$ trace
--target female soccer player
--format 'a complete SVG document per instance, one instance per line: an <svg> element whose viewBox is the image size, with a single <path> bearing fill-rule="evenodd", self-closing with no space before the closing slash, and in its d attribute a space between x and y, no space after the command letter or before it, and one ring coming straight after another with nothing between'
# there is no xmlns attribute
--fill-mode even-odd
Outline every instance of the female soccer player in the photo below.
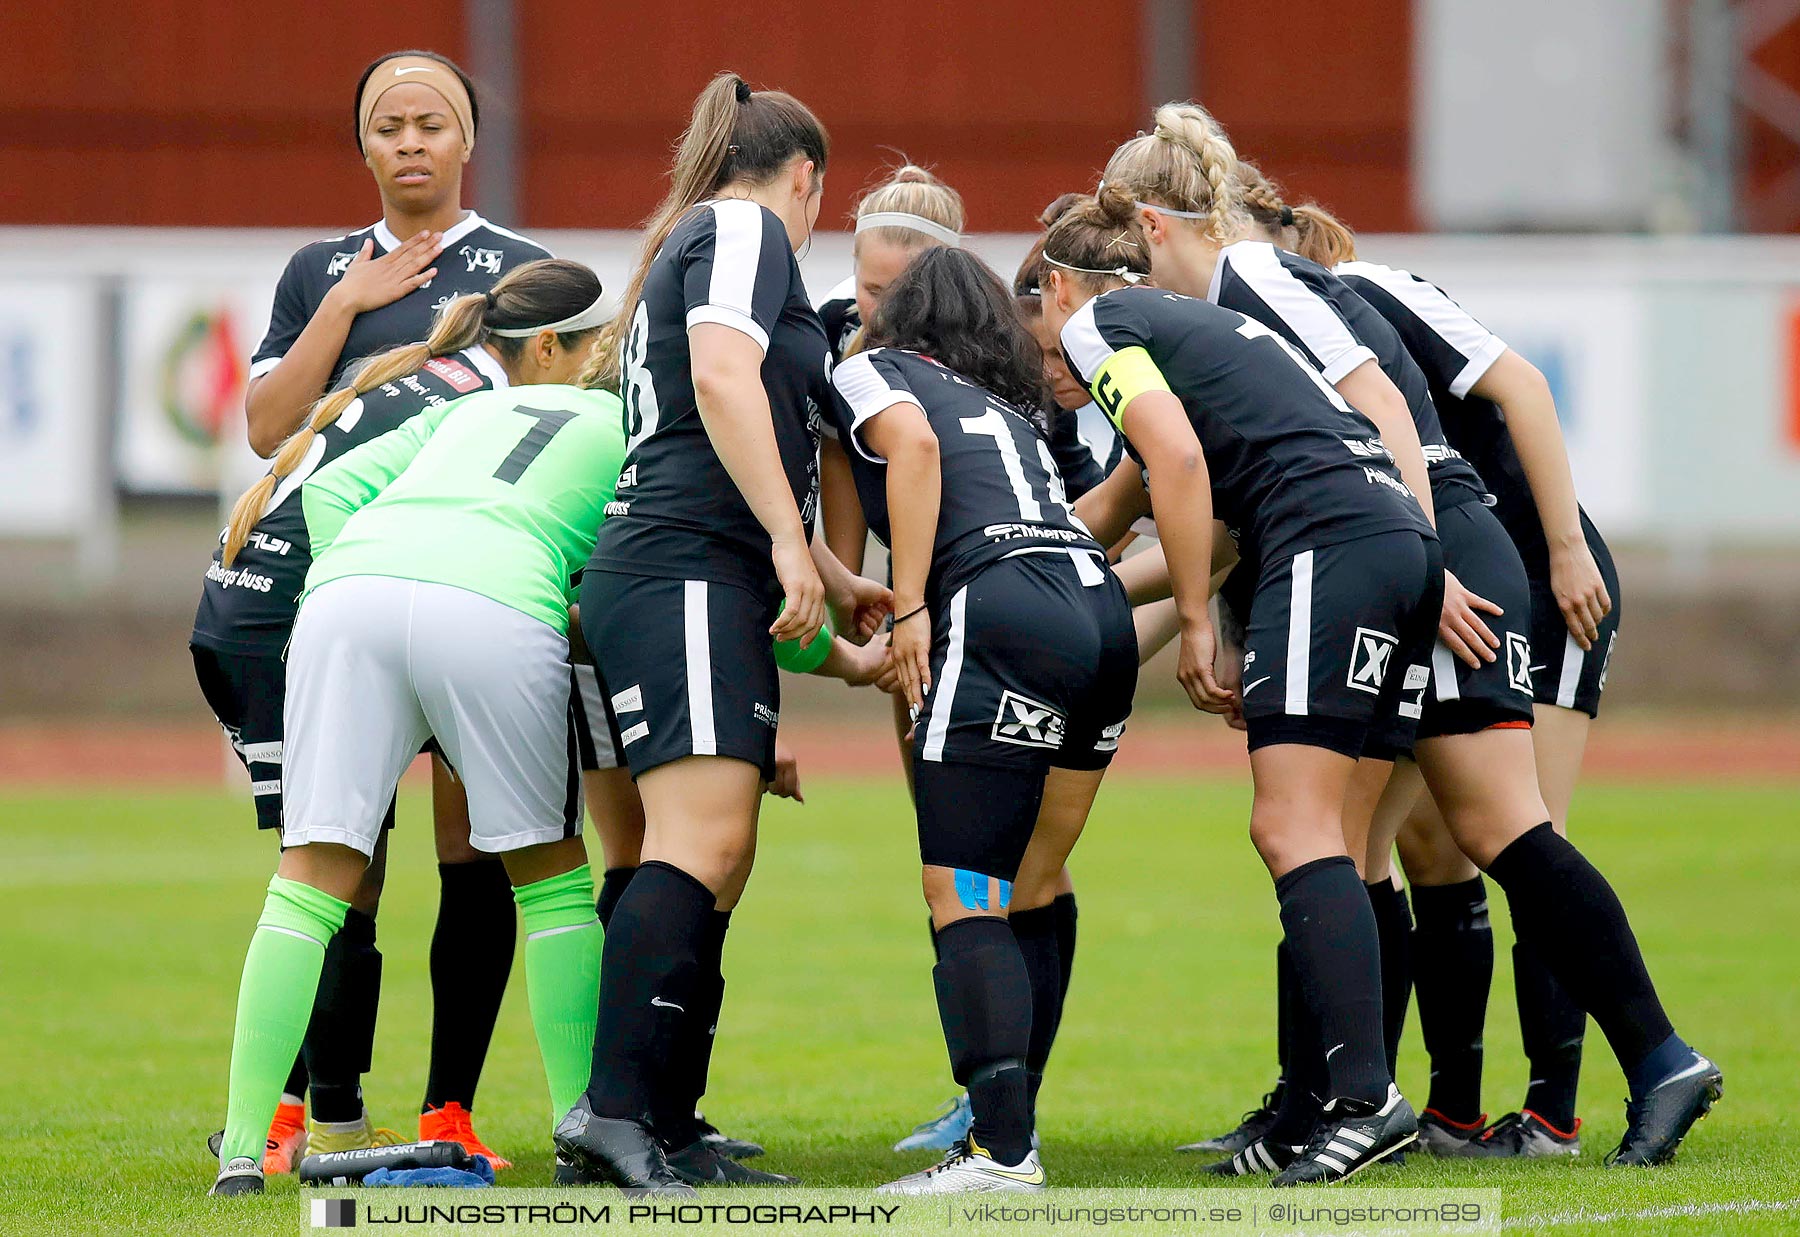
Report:
<svg viewBox="0 0 1800 1237"><path fill-rule="evenodd" d="M1539 785L1556 831L1566 837L1568 810L1618 629L1619 582L1606 543L1578 502L1552 396L1542 375L1435 286L1402 270L1358 260L1351 231L1318 211L1321 220L1298 244L1316 258L1334 258L1333 270L1393 324L1426 374L1451 444L1477 465L1495 498L1494 512L1520 552L1530 584L1532 664L1525 667L1535 700L1532 733ZM1433 1094L1442 1089L1443 1130L1427 1140L1442 1150L1493 1157L1578 1155L1577 1089L1585 1018L1529 943L1516 943L1513 956L1518 1007L1531 1081L1523 1106L1482 1131L1479 1104L1482 1029L1493 938L1485 928L1486 892L1479 873L1453 846L1433 845L1432 838L1446 835L1434 803L1421 797L1400 840L1419 920L1415 964L1422 1019L1432 1057Z"/></svg>
<svg viewBox="0 0 1800 1237"><path fill-rule="evenodd" d="M304 246L291 258L276 287L268 333L254 353L245 403L250 443L261 455L272 455L302 424L311 405L362 359L429 335L434 312L458 295L487 291L507 270L550 255L543 247L462 207L463 171L475 148L480 105L466 73L437 52L411 50L389 53L371 62L358 80L353 101L356 143L381 199L381 218L367 228ZM505 1166L475 1135L469 1113L512 963L517 919L501 864L469 847L466 796L439 759L433 758L433 813L440 879L439 916L431 947L433 1007L430 1067L419 1126L421 1137L453 1139ZM373 940L358 935L329 958L314 1041L343 1034L352 1046L371 1037L381 959ZM354 1095L354 1078L336 1071L335 1060L367 1055L354 1047L326 1047L322 1053L329 1075L314 1088L310 1149L341 1150L368 1145L373 1135ZM283 1143L298 1141L298 1106L285 1109ZM378 899L380 870L377 864L357 905ZM298 1064L289 1091L298 1098L307 1082ZM271 764L256 780L278 783L280 770Z"/></svg>
<svg viewBox="0 0 1800 1237"><path fill-rule="evenodd" d="M364 364L352 382L318 403L307 425L282 448L266 477L240 499L205 578L190 644L201 689L251 776L259 828L279 829L282 811L285 668L282 662L311 555L296 493L308 474L358 444L388 431L425 409L481 389L545 382L582 354L598 326L599 280L585 265L541 259L516 268L486 293L458 298L440 315L424 342L396 348ZM341 932L327 953L325 982L309 1035L314 1151L402 1141L395 1132L373 1129L362 1107L359 1078L369 1067L382 959L374 947L376 914L386 857L385 834ZM304 1062L296 1061L267 1142L266 1171L290 1172L309 1137L301 1104L307 1086ZM447 1102L460 1141L474 1153L489 1154L467 1126L467 1105ZM446 954L466 952L446 942Z"/></svg>
<svg viewBox="0 0 1800 1237"><path fill-rule="evenodd" d="M580 830L581 797L569 698L568 626L572 579L589 553L624 452L619 401L609 394L544 383L527 390L494 390L427 407L399 427L360 444L304 480L299 499L313 560L288 655L283 853L245 962L233 1047L228 1115L213 1194L259 1193L264 1179L256 1153L313 1002L327 944L340 929L382 836L382 817L405 770L427 738L435 738L469 791L473 845L503 857L524 919L530 1002L555 1114L574 1101L585 1081L594 1027L601 930ZM565 349L553 327L531 332L532 347L551 359L542 377L566 382L586 359L585 350ZM598 296L573 324L597 326ZM451 309L479 313L487 298L469 297Z"/></svg>
<svg viewBox="0 0 1800 1237"><path fill-rule="evenodd" d="M1062 1000L1055 930L1016 932L1007 919L1016 880L1029 885L1031 913L1047 911L1082 820L1045 832L1039 806L1054 797L1090 805L1129 715L1138 662L1129 605L1098 544L1072 515L1036 415L1043 398L1042 357L998 277L975 257L952 247L920 254L887 290L868 332L875 349L852 356L835 370L841 439L851 445L868 522L892 552L896 615L890 650L915 722L914 779L924 887L936 934L935 984L953 1075L970 1093L973 1125L940 1164L883 1188L902 1193L1041 1189L1045 1178L1032 1145L1033 1105Z"/></svg>
<svg viewBox="0 0 1800 1237"><path fill-rule="evenodd" d="M825 333L807 297L794 256L816 223L829 144L824 129L800 102L781 92L755 92L735 74L723 73L702 91L676 155L670 193L648 227L644 253L602 354L624 397L630 454L581 591L581 623L620 722L623 747L646 809L643 860L611 911L591 1083L557 1128L557 1148L573 1161L625 1188L665 1188L680 1184L664 1153L696 1144L689 1086L675 1077L679 1043L708 1039L723 991L719 965L726 927L750 872L762 785L771 778L780 689L769 638L813 640L824 622L827 593L807 538L815 498L817 429L830 361Z"/></svg>
<svg viewBox="0 0 1800 1237"><path fill-rule="evenodd" d="M1605 878L1555 831L1539 790L1530 735L1529 586L1517 550L1482 501L1485 490L1475 469L1445 442L1424 377L1387 321L1318 264L1241 237L1245 224L1237 204L1235 151L1203 109L1186 103L1158 108L1156 132L1125 143L1108 163L1107 181L1134 200L1160 284L1236 306L1305 347L1340 386L1375 358L1405 391L1403 403L1427 448L1447 567L1467 577L1480 596L1463 589L1447 574L1447 598L1429 675L1420 682L1417 764L1459 848L1507 889L1518 936L1542 954L1556 941L1553 968L1574 997L1600 1022L1632 1085L1626 1135L1613 1159L1621 1163L1659 1163L1671 1157L1687 1129L1710 1107L1722 1082L1716 1067L1677 1036L1657 996L1622 908ZM1400 892L1385 877L1367 890L1397 944L1411 927ZM1372 798L1348 841L1353 856L1366 856ZM1291 1133L1285 1113L1259 1144L1265 1151ZM1386 1028L1389 1057L1398 1046L1398 1008ZM1241 1168L1256 1145L1233 1161Z"/></svg>
<svg viewBox="0 0 1800 1237"><path fill-rule="evenodd" d="M1438 612L1441 569L1435 535L1369 420L1355 411L1279 336L1256 321L1191 298L1134 284L1150 272L1150 251L1131 198L1109 180L1096 199L1072 210L1049 229L1041 274L1045 317L1058 334L1064 356L1123 432L1137 466L1122 466L1077 509L1103 541L1148 510L1151 494L1181 620L1179 677L1195 706L1216 712L1239 706L1246 724L1255 791L1250 834L1277 886L1288 953L1327 1052L1323 1119L1305 1147L1284 1159L1277 1185L1343 1179L1404 1146L1417 1134L1414 1113L1393 1084L1383 1051L1376 924L1344 841L1345 796L1358 759L1371 745L1408 739L1403 685L1425 656ZM1208 614L1215 506L1259 576L1248 620L1246 663L1254 676L1237 696L1222 690L1213 671L1214 633Z"/></svg>

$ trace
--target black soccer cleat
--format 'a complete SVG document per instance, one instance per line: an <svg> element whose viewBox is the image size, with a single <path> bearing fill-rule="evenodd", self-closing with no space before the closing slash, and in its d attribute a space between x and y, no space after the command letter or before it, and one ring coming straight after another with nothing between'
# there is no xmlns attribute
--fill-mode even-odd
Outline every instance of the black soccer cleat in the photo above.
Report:
<svg viewBox="0 0 1800 1237"><path fill-rule="evenodd" d="M1468 1124L1454 1121L1435 1109L1428 1107L1418 1115L1419 1132L1417 1149L1430 1155L1445 1158L1457 1158L1479 1153L1472 1148L1492 1130L1506 1123L1509 1118L1504 1118L1493 1127L1487 1127L1485 1112ZM1518 1120L1517 1114L1510 1114L1510 1120Z"/></svg>
<svg viewBox="0 0 1800 1237"><path fill-rule="evenodd" d="M1184 1153L1213 1152L1231 1155L1244 1151L1273 1128L1279 1108L1278 1089L1264 1095L1260 1106L1243 1114L1238 1125L1228 1132L1191 1143L1178 1146L1176 1150Z"/></svg>
<svg viewBox="0 0 1800 1237"><path fill-rule="evenodd" d="M1704 1118L1723 1093L1723 1077L1719 1067L1696 1051L1688 1065L1649 1090L1641 1100L1627 1103L1627 1128L1619 1146L1605 1158L1607 1167L1650 1167L1670 1162L1693 1124Z"/></svg>
<svg viewBox="0 0 1800 1237"><path fill-rule="evenodd" d="M1340 1183L1416 1141L1418 1133L1418 1118L1397 1087L1390 1083L1386 1100L1382 1105L1345 1098L1334 1099L1326 1105L1322 1119L1299 1157L1273 1179L1272 1187Z"/></svg>
<svg viewBox="0 0 1800 1237"><path fill-rule="evenodd" d="M237 1157L223 1165L215 1182L208 1192L209 1196L225 1197L263 1194L265 1189L264 1174L258 1161L250 1157Z"/></svg>
<svg viewBox="0 0 1800 1237"><path fill-rule="evenodd" d="M553 1175L553 1185L560 1187L578 1187L602 1185L608 1184L606 1178L586 1166L586 1163L571 1159L559 1151L555 1155Z"/></svg>
<svg viewBox="0 0 1800 1237"><path fill-rule="evenodd" d="M718 1152L702 1138L683 1148L664 1153L669 1169L677 1176L693 1186L792 1186L800 1184L797 1178L747 1167Z"/></svg>
<svg viewBox="0 0 1800 1237"><path fill-rule="evenodd" d="M765 1148L751 1141L726 1135L706 1119L702 1113L695 1111L695 1123L700 1133L701 1140L722 1156L736 1160L755 1158L765 1154Z"/></svg>
<svg viewBox="0 0 1800 1237"><path fill-rule="evenodd" d="M1225 1177L1237 1177L1278 1173L1290 1165L1303 1151L1302 1147L1275 1142L1265 1137L1259 1137L1248 1146L1234 1154L1231 1158L1206 1165L1200 1170L1201 1174Z"/></svg>
<svg viewBox="0 0 1800 1237"><path fill-rule="evenodd" d="M1573 1158L1579 1156L1581 1147L1579 1133L1582 1122L1578 1117L1570 1131L1559 1130L1533 1111L1525 1109L1501 1117L1464 1148L1461 1154L1471 1158Z"/></svg>
<svg viewBox="0 0 1800 1237"><path fill-rule="evenodd" d="M693 1195L696 1191L669 1168L662 1151L645 1124L634 1120L598 1117L589 1109L584 1096L559 1122L552 1137L560 1156L592 1173L596 1182L610 1184L633 1194Z"/></svg>

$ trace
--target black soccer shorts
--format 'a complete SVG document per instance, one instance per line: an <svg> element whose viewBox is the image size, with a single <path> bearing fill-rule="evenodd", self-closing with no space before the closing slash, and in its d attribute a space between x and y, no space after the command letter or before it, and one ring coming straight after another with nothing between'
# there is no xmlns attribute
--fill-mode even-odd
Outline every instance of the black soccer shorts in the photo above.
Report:
<svg viewBox="0 0 1800 1237"><path fill-rule="evenodd" d="M932 689L916 722L913 747L922 862L1011 880L1030 838L1047 769L1099 770L1111 763L1129 715L1137 681L1137 644L1129 603L1116 577L1090 553L1079 562L1061 550L1019 555L993 563L933 612ZM973 793L986 769L988 794Z"/></svg>
<svg viewBox="0 0 1800 1237"><path fill-rule="evenodd" d="M769 627L775 620L777 604L734 585L590 569L584 574L580 597L582 628L619 729L619 748L634 777L690 755L717 755L748 761L773 781L780 692Z"/></svg>
<svg viewBox="0 0 1800 1237"><path fill-rule="evenodd" d="M1596 718L1617 638L1621 614L1621 588L1615 563L1601 534L1583 511L1581 518L1583 530L1612 602L1612 611L1598 624L1598 637L1591 648L1584 651L1571 635L1551 589L1549 558L1540 527L1535 523L1508 528L1521 555L1529 583L1532 612L1531 643L1533 651L1531 681L1536 703L1574 709Z"/></svg>
<svg viewBox="0 0 1800 1237"><path fill-rule="evenodd" d="M1241 695L1250 751L1282 742L1320 747L1349 756L1391 759L1410 750L1429 676L1428 664L1442 602L1442 556L1438 541L1401 529L1307 550L1262 564L1248 613Z"/></svg>
<svg viewBox="0 0 1800 1237"><path fill-rule="evenodd" d="M1501 642L1494 661L1472 668L1440 640L1433 645L1430 679L1417 729L1417 739L1474 733L1499 724L1530 723L1533 715L1532 654L1532 605L1525 569L1515 546L1491 511L1479 502L1468 502L1437 513L1445 566L1467 589L1502 608L1503 615L1477 614Z"/></svg>

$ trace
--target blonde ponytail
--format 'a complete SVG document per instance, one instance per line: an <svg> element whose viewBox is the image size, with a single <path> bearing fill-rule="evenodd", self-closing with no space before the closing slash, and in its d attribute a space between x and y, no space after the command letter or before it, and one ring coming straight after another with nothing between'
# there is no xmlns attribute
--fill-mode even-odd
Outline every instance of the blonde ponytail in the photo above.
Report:
<svg viewBox="0 0 1800 1237"><path fill-rule="evenodd" d="M1331 270L1341 263L1355 260L1357 255L1354 232L1318 204L1309 202L1291 210L1296 236L1295 253Z"/></svg>
<svg viewBox="0 0 1800 1237"><path fill-rule="evenodd" d="M1124 189L1135 200L1201 216L1205 234L1220 243L1230 240L1243 222L1234 175L1238 159L1222 128L1203 107L1190 103L1166 103L1155 110L1153 131L1129 140L1116 150L1105 168L1104 184Z"/></svg>
<svg viewBox="0 0 1800 1237"><path fill-rule="evenodd" d="M577 379L584 386L618 390L626 339L652 262L683 214L732 182L766 183L796 154L812 159L817 177L824 174L830 143L823 126L803 104L783 91L753 91L740 75L729 71L716 74L696 98L689 124L679 139L668 193L645 226L645 240L618 314L600 333L590 365Z"/></svg>
<svg viewBox="0 0 1800 1237"><path fill-rule="evenodd" d="M266 512L277 487L301 466L319 433L335 422L362 395L421 369L429 360L459 352L486 341L492 328L515 328L564 321L597 302L602 292L598 277L583 264L561 259L544 259L521 265L501 278L488 292L459 296L446 303L434 320L426 341L401 345L362 362L349 383L314 402L303 425L277 452L266 475L242 495L234 505L223 539L222 563L229 568ZM524 340L495 338L495 344L503 351L517 352ZM565 346L592 332L592 328L559 336Z"/></svg>

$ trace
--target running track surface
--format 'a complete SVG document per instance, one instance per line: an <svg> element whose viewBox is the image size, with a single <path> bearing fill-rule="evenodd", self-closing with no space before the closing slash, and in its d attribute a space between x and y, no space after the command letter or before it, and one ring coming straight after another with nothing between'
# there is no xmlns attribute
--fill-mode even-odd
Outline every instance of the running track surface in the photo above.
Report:
<svg viewBox="0 0 1800 1237"><path fill-rule="evenodd" d="M0 788L123 790L150 787L201 787L242 775L228 766L229 754L216 727L191 725L107 723L93 725L0 723ZM1624 718L1596 724L1585 762L1589 777L1639 782L1751 781L1800 783L1800 718L1722 723L1705 718L1685 722ZM1133 720L1113 768L1123 773L1170 776L1232 776L1248 771L1241 738L1212 718L1161 714ZM891 730L880 718L801 722L784 727L782 736L798 756L802 776L895 776L899 768Z"/></svg>

